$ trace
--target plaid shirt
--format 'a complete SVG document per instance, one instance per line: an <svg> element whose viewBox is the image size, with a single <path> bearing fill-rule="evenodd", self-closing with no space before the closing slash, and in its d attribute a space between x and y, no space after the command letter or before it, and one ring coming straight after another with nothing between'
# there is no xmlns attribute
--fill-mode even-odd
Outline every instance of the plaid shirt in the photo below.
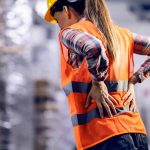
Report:
<svg viewBox="0 0 150 150"><path fill-rule="evenodd" d="M142 64L140 68L135 74L139 79L139 81L140 83L150 76L150 38L143 36L135 34L134 35L134 53L142 55L147 55L148 57L148 59Z"/></svg>
<svg viewBox="0 0 150 150"><path fill-rule="evenodd" d="M106 49L104 47L101 41L89 34L88 33L73 29L67 29L63 31L62 36L62 41L65 46L69 49L69 55L68 53L69 58L68 63L74 68L78 68L81 64L84 58L86 58L88 69L92 75L93 79L97 81L101 81L105 80L108 74L107 73L108 65L108 61L107 57L105 53ZM134 53L142 55L146 55L150 56L150 39L136 34L134 34ZM141 67L135 74L139 79L139 82L141 82L150 75L150 58L148 58Z"/></svg>

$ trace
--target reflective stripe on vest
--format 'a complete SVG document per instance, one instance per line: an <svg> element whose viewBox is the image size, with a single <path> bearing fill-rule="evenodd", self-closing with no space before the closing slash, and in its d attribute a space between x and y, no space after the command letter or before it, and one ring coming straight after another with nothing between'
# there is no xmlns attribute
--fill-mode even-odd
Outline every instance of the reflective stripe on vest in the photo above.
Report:
<svg viewBox="0 0 150 150"><path fill-rule="evenodd" d="M93 119L96 118L100 118L100 116L98 108L96 108L92 110L87 113L83 114L73 115L71 118L73 126L81 125L85 124L89 122ZM127 108L116 108L117 114L117 115L120 114L127 112L129 112L129 109ZM106 110L105 112L104 110L104 117L108 117Z"/></svg>
<svg viewBox="0 0 150 150"><path fill-rule="evenodd" d="M91 83L76 82L72 82L62 88L64 89L64 90L67 96L72 93L74 92L78 93L82 93L86 94L89 93L91 87ZM119 92L127 91L128 87L128 81L105 81L105 83L108 89L108 92L116 92L121 91Z"/></svg>

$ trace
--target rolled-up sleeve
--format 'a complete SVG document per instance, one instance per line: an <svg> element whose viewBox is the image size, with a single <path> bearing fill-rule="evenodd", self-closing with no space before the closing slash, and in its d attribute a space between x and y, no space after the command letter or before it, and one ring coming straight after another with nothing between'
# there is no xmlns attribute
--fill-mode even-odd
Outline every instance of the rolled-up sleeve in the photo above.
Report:
<svg viewBox="0 0 150 150"><path fill-rule="evenodd" d="M73 51L77 54L83 56L86 60L89 72L91 73L93 80L98 81L104 81L108 75L107 71L108 67L108 59L106 55L106 51L101 41L93 36L85 32L82 32L78 30L72 29L67 29L62 32L62 43L69 49Z"/></svg>
<svg viewBox="0 0 150 150"><path fill-rule="evenodd" d="M134 53L141 55L147 55L148 57L147 59L141 66L135 74L135 75L138 79L140 83L142 82L149 77L150 77L150 38L148 37L136 34L132 34L134 35Z"/></svg>

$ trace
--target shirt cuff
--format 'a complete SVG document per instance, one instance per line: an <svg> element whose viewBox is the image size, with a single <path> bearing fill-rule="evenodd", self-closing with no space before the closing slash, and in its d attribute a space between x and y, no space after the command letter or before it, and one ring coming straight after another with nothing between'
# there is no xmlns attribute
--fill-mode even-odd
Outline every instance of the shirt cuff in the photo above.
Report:
<svg viewBox="0 0 150 150"><path fill-rule="evenodd" d="M142 83L143 79L142 78L142 73L135 72L137 73L134 74L138 80L138 83Z"/></svg>
<svg viewBox="0 0 150 150"><path fill-rule="evenodd" d="M150 67L146 67L146 69L145 67L143 71L139 71L138 73L138 71L134 74L137 78L139 82L140 83L141 83L150 76Z"/></svg>
<svg viewBox="0 0 150 150"><path fill-rule="evenodd" d="M105 81L108 76L108 73L106 72L102 73L97 77L93 76L92 75L92 79L97 82L104 81Z"/></svg>

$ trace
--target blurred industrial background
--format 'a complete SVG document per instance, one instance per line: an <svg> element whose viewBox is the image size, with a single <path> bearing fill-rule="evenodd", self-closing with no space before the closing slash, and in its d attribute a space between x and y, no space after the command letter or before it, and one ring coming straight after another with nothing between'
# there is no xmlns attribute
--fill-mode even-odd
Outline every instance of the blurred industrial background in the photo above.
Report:
<svg viewBox="0 0 150 150"><path fill-rule="evenodd" d="M66 102L66 98L60 87L59 56L59 44L57 40L57 36L59 29L57 25L51 25L43 20L43 16L46 10L46 0L0 0L0 150L74 150L75 147L70 118L68 112L68 106ZM109 0L108 4L112 16L115 22L124 27L128 28L133 32L145 35L150 37L150 0ZM136 91L137 103L148 132L149 141L150 143L150 79L136 86ZM135 55L135 70L137 70L140 65L145 59L144 57Z"/></svg>

